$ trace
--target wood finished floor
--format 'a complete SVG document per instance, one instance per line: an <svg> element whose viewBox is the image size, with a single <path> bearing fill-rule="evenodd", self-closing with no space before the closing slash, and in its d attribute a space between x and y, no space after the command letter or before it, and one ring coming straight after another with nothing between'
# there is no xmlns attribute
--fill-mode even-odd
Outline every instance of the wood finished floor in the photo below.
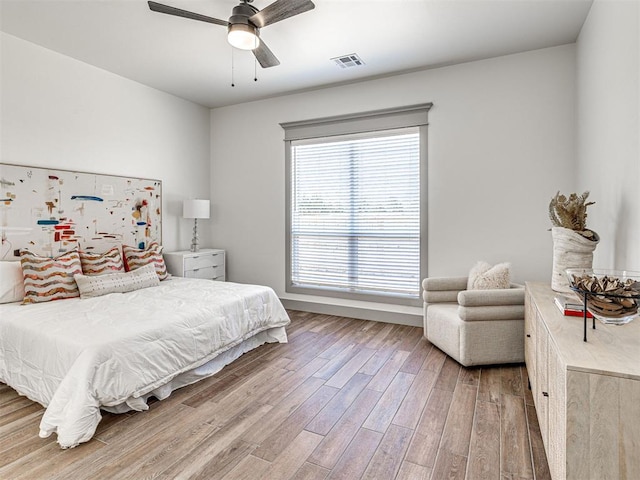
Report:
<svg viewBox="0 0 640 480"><path fill-rule="evenodd" d="M175 392L163 402L152 402L149 411L116 415L105 413L93 440L74 449L61 450L52 438L40 439L37 434L43 409L0 382L0 479L134 479L161 478L276 480L365 479L385 480L498 479L550 479L532 399L528 390L524 365L465 369L427 342L418 328L291 311L292 325L288 328L289 344L267 344L247 354L211 378Z"/></svg>

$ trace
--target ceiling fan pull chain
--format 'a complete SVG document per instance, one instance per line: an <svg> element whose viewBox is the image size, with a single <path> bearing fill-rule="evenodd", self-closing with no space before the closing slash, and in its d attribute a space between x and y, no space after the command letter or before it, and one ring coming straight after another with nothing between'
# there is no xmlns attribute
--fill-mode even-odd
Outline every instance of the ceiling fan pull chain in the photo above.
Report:
<svg viewBox="0 0 640 480"><path fill-rule="evenodd" d="M257 82L257 59L254 58L254 82Z"/></svg>
<svg viewBox="0 0 640 480"><path fill-rule="evenodd" d="M232 51L231 60L231 86L234 87L235 87L234 78L234 49L232 46L231 53Z"/></svg>

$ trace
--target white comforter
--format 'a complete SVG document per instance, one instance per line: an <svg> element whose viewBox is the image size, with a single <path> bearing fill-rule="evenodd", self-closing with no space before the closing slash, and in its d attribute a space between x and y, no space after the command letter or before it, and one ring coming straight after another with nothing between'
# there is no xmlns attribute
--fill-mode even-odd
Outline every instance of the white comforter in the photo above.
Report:
<svg viewBox="0 0 640 480"><path fill-rule="evenodd" d="M23 394L47 407L40 426L40 436L46 437L57 431L59 444L66 449L91 439L100 420L100 406L112 406L126 403L138 410L147 408L139 397L168 382L181 373L195 368L257 333L289 324L289 317L273 290L267 287L193 279L176 278L162 282L159 286L122 294L112 294L90 299L71 299L31 305L0 304L0 380ZM286 335L272 341L286 341Z"/></svg>

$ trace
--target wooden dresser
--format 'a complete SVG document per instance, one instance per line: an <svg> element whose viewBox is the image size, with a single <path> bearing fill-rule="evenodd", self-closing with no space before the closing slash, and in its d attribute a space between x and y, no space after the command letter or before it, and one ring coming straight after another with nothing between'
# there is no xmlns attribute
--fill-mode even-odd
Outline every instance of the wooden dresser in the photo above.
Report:
<svg viewBox="0 0 640 480"><path fill-rule="evenodd" d="M583 318L563 316L554 303L555 294L546 283L527 283L525 299L525 360L551 475L554 480L640 479L640 318L624 326L604 325L596 320L596 330L592 330L589 318L588 342L583 342Z"/></svg>

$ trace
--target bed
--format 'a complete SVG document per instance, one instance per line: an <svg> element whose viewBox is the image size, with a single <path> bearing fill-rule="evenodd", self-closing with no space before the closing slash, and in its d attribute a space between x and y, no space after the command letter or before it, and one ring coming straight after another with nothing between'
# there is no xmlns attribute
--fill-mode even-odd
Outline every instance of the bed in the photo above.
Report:
<svg viewBox="0 0 640 480"><path fill-rule="evenodd" d="M161 180L118 176L0 163L0 354L0 380L46 408L40 424L40 437L56 434L58 443L66 449L91 440L101 419L100 409L116 413L146 410L149 396L165 399L173 390L210 376L246 352L267 342L287 342L285 327L290 321L274 291L269 287L169 276L162 254L162 184Z"/></svg>
<svg viewBox="0 0 640 480"><path fill-rule="evenodd" d="M22 394L46 407L40 426L40 437L47 437L56 432L60 447L69 448L91 439L101 418L100 409L117 413L146 410L149 396L165 399L173 390L212 375L247 351L268 342L287 342L285 327L291 321L272 288L268 287L197 279L173 277L154 286L125 293L113 293L91 298L75 298L25 305L16 302L0 304L0 380Z"/></svg>

